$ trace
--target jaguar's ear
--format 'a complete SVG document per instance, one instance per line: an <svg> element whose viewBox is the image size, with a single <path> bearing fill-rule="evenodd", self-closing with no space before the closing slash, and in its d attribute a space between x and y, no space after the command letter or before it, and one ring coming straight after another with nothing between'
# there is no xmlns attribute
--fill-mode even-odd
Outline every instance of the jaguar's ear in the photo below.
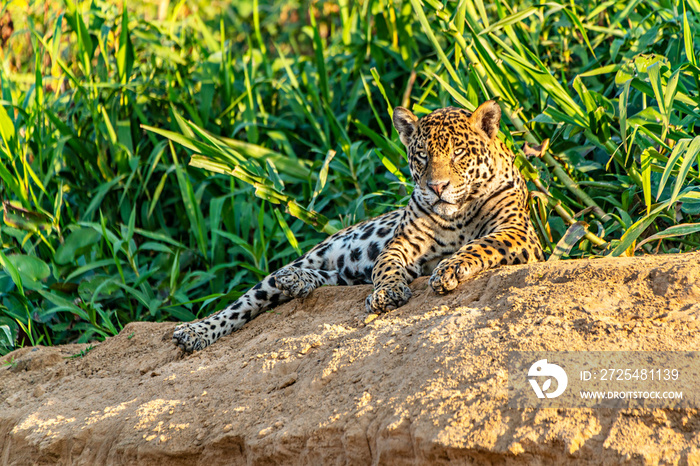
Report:
<svg viewBox="0 0 700 466"><path fill-rule="evenodd" d="M411 139L417 128L418 118L408 109L401 107L395 107L393 114L393 123L399 135L400 139L404 146L408 146Z"/></svg>
<svg viewBox="0 0 700 466"><path fill-rule="evenodd" d="M490 100L483 103L475 110L470 118L473 125L485 133L490 141L492 140L498 132L501 118L501 109L495 100Z"/></svg>

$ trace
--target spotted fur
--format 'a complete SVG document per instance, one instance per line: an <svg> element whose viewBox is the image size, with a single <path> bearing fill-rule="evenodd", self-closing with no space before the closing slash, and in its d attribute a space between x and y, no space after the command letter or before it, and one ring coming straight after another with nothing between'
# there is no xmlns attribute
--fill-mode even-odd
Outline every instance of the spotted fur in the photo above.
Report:
<svg viewBox="0 0 700 466"><path fill-rule="evenodd" d="M529 218L528 193L524 180L512 163L513 155L497 137L501 113L497 102L487 101L473 112L451 107L437 110L419 120L408 109L396 107L393 120L402 142L407 148L409 165L415 188L407 206L345 229L329 237L303 256L267 277L222 311L199 322L180 325L173 335L173 342L186 351L200 350L245 324L265 310L291 299L306 296L317 287L324 285L350 285L372 283L375 289L366 299L368 312L380 313L399 308L411 298L410 282L418 276L430 274L430 286L438 293L447 293L480 271L499 265L519 264L542 260L543 253Z"/></svg>

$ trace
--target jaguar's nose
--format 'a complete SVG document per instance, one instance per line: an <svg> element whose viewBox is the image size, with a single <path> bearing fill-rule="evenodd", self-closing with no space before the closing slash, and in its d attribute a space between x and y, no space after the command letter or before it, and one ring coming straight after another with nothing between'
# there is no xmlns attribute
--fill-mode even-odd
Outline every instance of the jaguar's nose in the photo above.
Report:
<svg viewBox="0 0 700 466"><path fill-rule="evenodd" d="M447 181L440 181L438 182L428 182L427 184L430 189L437 194L438 197L440 197L442 193L449 184L451 182Z"/></svg>

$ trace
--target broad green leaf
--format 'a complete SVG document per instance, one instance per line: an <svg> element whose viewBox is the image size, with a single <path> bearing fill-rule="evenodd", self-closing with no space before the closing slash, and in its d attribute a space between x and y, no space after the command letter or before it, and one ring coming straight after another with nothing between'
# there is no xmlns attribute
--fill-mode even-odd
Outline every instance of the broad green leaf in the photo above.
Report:
<svg viewBox="0 0 700 466"><path fill-rule="evenodd" d="M387 94L381 81L380 76L378 72L375 67L371 67L370 71L374 79L375 84L384 98L387 105L387 111L389 116L393 118L393 107L390 100L387 96Z"/></svg>
<svg viewBox="0 0 700 466"><path fill-rule="evenodd" d="M506 53L502 54L504 59L515 68L531 76L535 83L552 98L567 115L576 121L583 127L587 126L587 122L585 118L585 114L579 105L573 99L559 81L554 78L551 73L539 60L534 54L526 50L528 58L536 62L534 63L529 62L526 58L519 56Z"/></svg>
<svg viewBox="0 0 700 466"><path fill-rule="evenodd" d="M0 135L7 148L8 152L12 152L10 148L13 141L15 137L15 127L6 110L1 104L0 107Z"/></svg>
<svg viewBox="0 0 700 466"><path fill-rule="evenodd" d="M6 225L23 230L33 232L37 232L41 230L52 230L51 219L46 215L40 212L34 212L20 206L19 203L12 201L5 201L3 204L3 219Z"/></svg>
<svg viewBox="0 0 700 466"><path fill-rule="evenodd" d="M444 80L436 74L433 74L433 76L442 86L446 90L447 90L456 102L463 107L471 111L474 111L476 107L463 95L458 91L451 86Z"/></svg>
<svg viewBox="0 0 700 466"><path fill-rule="evenodd" d="M95 269L102 268L108 268L109 266L114 264L114 260L112 258L104 259L89 263L84 266L79 267L71 272L66 278L65 276L65 282L69 282L74 279L82 275Z"/></svg>
<svg viewBox="0 0 700 466"><path fill-rule="evenodd" d="M400 158L406 160L406 154L399 146L389 139L375 132L363 123L357 120L353 120L353 122L356 126L359 132L365 136L371 139L372 143L377 146L383 151L384 155L390 157L394 163L399 163Z"/></svg>
<svg viewBox="0 0 700 466"><path fill-rule="evenodd" d="M502 19L481 31L478 35L486 35L505 26L521 22L525 19L538 11L538 7L533 6L525 9L521 11L515 13L507 17Z"/></svg>
<svg viewBox="0 0 700 466"><path fill-rule="evenodd" d="M651 225L660 212L657 208L657 211L644 217L633 224L622 236L619 243L613 251L608 255L615 257L622 255L627 252L629 248L633 246L638 237Z"/></svg>
<svg viewBox="0 0 700 466"><path fill-rule="evenodd" d="M82 319L86 321L90 321L91 320L85 310L79 307L71 301L60 296L54 293L44 290L38 290L37 292L41 295L47 300L54 304L58 309L53 310L54 312L65 311L70 312L78 316Z"/></svg>
<svg viewBox="0 0 700 466"><path fill-rule="evenodd" d="M151 300L142 292L134 288L123 283L116 281L112 282L120 288L124 290L130 295L136 299L139 303L148 309L150 309L151 304Z"/></svg>
<svg viewBox="0 0 700 466"><path fill-rule="evenodd" d="M615 78L615 84L618 86L622 86L627 83L633 80L635 76L634 71L630 66L622 66L617 72Z"/></svg>
<svg viewBox="0 0 700 466"><path fill-rule="evenodd" d="M168 308L166 312L176 319L178 321L185 322L189 322L197 319L197 316L190 311L179 305L177 306Z"/></svg>
<svg viewBox="0 0 700 466"><path fill-rule="evenodd" d="M642 245L655 240L678 237L700 232L700 223L695 223L691 224L680 224L671 226L663 231L650 236L639 243L637 245L635 249L639 249Z"/></svg>
<svg viewBox="0 0 700 466"><path fill-rule="evenodd" d="M82 219L91 220L94 213L97 209L99 209L105 196L113 189L124 179L125 175L123 174L115 177L108 182L102 184L96 189Z"/></svg>
<svg viewBox="0 0 700 466"><path fill-rule="evenodd" d="M173 250L167 246L163 244L151 241L147 241L139 245L138 252L148 250L157 252L161 252L169 254L173 254Z"/></svg>
<svg viewBox="0 0 700 466"><path fill-rule="evenodd" d="M687 148L691 140L689 139L680 139L675 145L671 154L668 159L659 186L656 197L657 202L658 201L669 178L678 160L683 154Z"/></svg>
<svg viewBox="0 0 700 466"><path fill-rule="evenodd" d="M134 206L130 215L127 228L127 234L125 238L124 237L124 241L128 243L132 238L134 233L136 217L136 206Z"/></svg>
<svg viewBox="0 0 700 466"><path fill-rule="evenodd" d="M103 299L111 295L116 291L120 289L115 280L115 277L101 276L97 276L89 280L82 280L79 285L78 292L82 300L93 304L100 295Z"/></svg>
<svg viewBox="0 0 700 466"><path fill-rule="evenodd" d="M82 249L96 243L101 239L102 235L92 228L81 228L74 231L66 238L64 243L59 246L54 257L55 262L62 265L68 264L74 261L77 255L81 253Z"/></svg>
<svg viewBox="0 0 700 466"><path fill-rule="evenodd" d="M696 136L690 144L685 154L678 173L671 198L671 202L675 202L678 198L679 193L684 186L685 180L694 162L697 162L697 157L700 152L700 136Z"/></svg>
<svg viewBox="0 0 700 466"><path fill-rule="evenodd" d="M673 109L673 105L677 90L681 69L682 68L678 68L675 72L674 71L669 79L668 79L663 98L664 100L664 107L669 114L668 118L670 119L670 113Z"/></svg>
<svg viewBox="0 0 700 466"><path fill-rule="evenodd" d="M562 9L568 17L578 30L583 38L589 50L595 59L596 57L595 52L589 41L588 36L586 30L578 17L575 13L571 11L567 8Z"/></svg>
<svg viewBox="0 0 700 466"><path fill-rule="evenodd" d="M22 281L21 276L19 272L12 262L8 259L2 251L0 251L0 264L4 269L10 276L12 280L17 287L20 292L20 294L24 296L24 290Z"/></svg>
<svg viewBox="0 0 700 466"><path fill-rule="evenodd" d="M327 154L321 167L316 185L313 192L311 201L307 209L313 210L316 200L318 196L322 191L325 186L327 178L330 163L336 155L336 151L330 149Z"/></svg>
<svg viewBox="0 0 700 466"><path fill-rule="evenodd" d="M116 145L118 141L116 132L109 116L107 113L107 109L101 105L99 107L103 118L109 139L112 145Z"/></svg>
<svg viewBox="0 0 700 466"><path fill-rule="evenodd" d="M621 137L625 151L628 152L627 131L628 124L627 123L627 115L629 99L629 94L630 90L631 80L628 80L624 85L619 97L619 115L620 129Z"/></svg>
<svg viewBox="0 0 700 466"><path fill-rule="evenodd" d="M641 155L642 186L643 190L644 199L647 209L647 216L651 210L651 201L652 197L651 190L651 172L652 156L659 156L659 153L654 149L650 148L644 150Z"/></svg>
<svg viewBox="0 0 700 466"><path fill-rule="evenodd" d="M695 54L693 34L690 27L686 10L686 2L687 1L683 0L683 33L685 53L688 60L693 66L698 66L697 61Z"/></svg>
<svg viewBox="0 0 700 466"><path fill-rule="evenodd" d="M407 182L407 178L389 158L385 156L382 150L378 149L373 152L375 152L386 169L400 181L400 182L405 183Z"/></svg>
<svg viewBox="0 0 700 466"><path fill-rule="evenodd" d="M658 215L676 202L686 199L700 200L700 192L691 188L689 188L678 195L677 199L667 201L658 205L647 215L638 220L632 225L627 230L622 236L619 243L616 247L609 255L614 257L619 256L628 251L635 243L637 239L654 221Z"/></svg>
<svg viewBox="0 0 700 466"><path fill-rule="evenodd" d="M210 159L227 166L231 169L235 168L239 163L245 162L246 158L251 158L261 161L270 159L281 172L305 181L312 177L309 171L307 161L299 160L293 160L286 156L261 146L229 138L212 136L192 123L187 122L188 128L198 129L198 134L207 135L207 142L201 142L191 137L170 131L145 125L141 125L143 129L159 134L203 156L198 160ZM232 152L227 152L224 148L228 148Z"/></svg>
<svg viewBox="0 0 700 466"><path fill-rule="evenodd" d="M654 66L659 67L662 65L668 66L668 59L664 56L652 53L643 53L636 56L631 60L633 64L638 73L643 74L649 74L649 68L654 67ZM656 68L658 73L659 68Z"/></svg>
<svg viewBox="0 0 700 466"><path fill-rule="evenodd" d="M315 17L316 12L316 8L312 6L310 10L309 18L313 32L313 45L317 70L321 93L324 99L327 103L331 101L328 79L328 75L326 70L324 54L324 49L319 30Z"/></svg>
<svg viewBox="0 0 700 466"><path fill-rule="evenodd" d="M117 63L119 71L119 76L121 84L126 84L129 80L133 68L134 58L134 51L130 36L128 25L128 11L124 3L121 21L121 30L119 38L119 48L117 52Z"/></svg>
<svg viewBox="0 0 700 466"><path fill-rule="evenodd" d="M597 76L606 74L618 71L620 68L620 64L611 64L607 65L587 71L578 75L580 78L586 77Z"/></svg>
<svg viewBox="0 0 700 466"><path fill-rule="evenodd" d="M78 9L81 5L76 5L73 1L69 0L67 1L68 11L65 16L69 24L78 37L78 52L82 59L83 72L88 75L92 72L91 61L94 51L94 46L87 25L83 20L83 16Z"/></svg>
<svg viewBox="0 0 700 466"><path fill-rule="evenodd" d="M671 105L675 92L675 85L668 89L668 99L665 98L664 90L662 87L660 66L662 66L662 62L658 61L653 63L653 65L647 67L647 71L652 88L661 114L663 118L664 131L663 129L662 139L664 139L668 130L668 127L670 119L670 108L666 105L667 101ZM677 84L677 74L675 82Z"/></svg>
<svg viewBox="0 0 700 466"><path fill-rule="evenodd" d="M583 102L586 108L586 112L593 112L597 108L597 104L586 87L583 83L581 79L577 76L573 81L573 86L576 91Z"/></svg>
<svg viewBox="0 0 700 466"><path fill-rule="evenodd" d="M12 333L8 325L0 325L0 345L5 347L14 348L14 340L12 337Z"/></svg>
<svg viewBox="0 0 700 466"><path fill-rule="evenodd" d="M186 171L179 163L176 152L171 142L170 145L171 153L176 169L176 175L180 191L180 195L184 205L187 216L190 222L190 226L199 246L199 250L206 258L207 250L207 238L204 229L204 222L203 215L194 195L194 191L191 183Z"/></svg>
<svg viewBox="0 0 700 466"><path fill-rule="evenodd" d="M552 254L547 261L556 261L561 259L564 254L568 255L577 242L586 235L588 226L585 222L579 221L569 227L564 235L558 242Z"/></svg>
<svg viewBox="0 0 700 466"><path fill-rule="evenodd" d="M267 173L275 188L280 191L284 191L285 187L285 183L280 176L278 171L272 161L268 159L265 161Z"/></svg>
<svg viewBox="0 0 700 466"><path fill-rule="evenodd" d="M229 196L221 196L221 197L212 198L209 209L209 226L210 232L214 232L220 228L222 217L222 212L225 202L229 200ZM215 254L218 240L218 235L212 233L211 238L210 254L213 260Z"/></svg>
<svg viewBox="0 0 700 466"><path fill-rule="evenodd" d="M14 195L20 200L19 204L23 204L28 206L27 194L22 187L17 181L12 173L9 171L4 162L0 163L0 178ZM6 201L2 203L5 205L8 202L13 202L11 201ZM0 155L0 161L2 158Z"/></svg>
<svg viewBox="0 0 700 466"><path fill-rule="evenodd" d="M624 5L624 8L617 13L617 15L611 20L611 24L616 24L621 23L627 19L637 6L643 0L633 0L623 3L620 5Z"/></svg>
<svg viewBox="0 0 700 466"><path fill-rule="evenodd" d="M50 268L46 263L37 257L21 254L13 254L8 256L7 257L8 261L12 263L20 274L22 274L23 278L27 278L32 281L40 281L50 276Z"/></svg>
<svg viewBox="0 0 700 466"><path fill-rule="evenodd" d="M293 247L297 254L301 256L303 254L300 248L297 240L287 223L279 209L275 208L273 210L279 224L291 246Z"/></svg>

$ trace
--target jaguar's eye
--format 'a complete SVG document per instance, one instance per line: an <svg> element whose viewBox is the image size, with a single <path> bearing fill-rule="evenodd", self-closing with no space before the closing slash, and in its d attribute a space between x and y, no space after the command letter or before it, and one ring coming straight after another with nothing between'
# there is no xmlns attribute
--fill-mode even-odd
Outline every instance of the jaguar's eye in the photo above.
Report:
<svg viewBox="0 0 700 466"><path fill-rule="evenodd" d="M425 157L425 152L422 150L416 150L414 154L416 157L424 159Z"/></svg>
<svg viewBox="0 0 700 466"><path fill-rule="evenodd" d="M454 150L453 155L455 156L459 156L463 154L464 152L464 148L458 148Z"/></svg>

